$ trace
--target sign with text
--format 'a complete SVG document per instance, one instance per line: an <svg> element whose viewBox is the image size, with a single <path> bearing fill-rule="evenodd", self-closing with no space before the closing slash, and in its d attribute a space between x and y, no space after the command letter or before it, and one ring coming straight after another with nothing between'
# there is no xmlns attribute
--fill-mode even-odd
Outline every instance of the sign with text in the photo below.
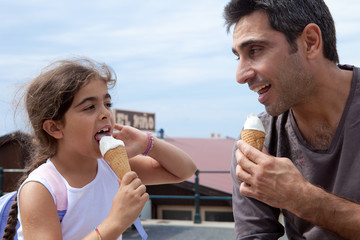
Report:
<svg viewBox="0 0 360 240"><path fill-rule="evenodd" d="M115 123L122 125L126 125L134 127L141 130L148 131L155 131L155 113L138 112L132 111L122 110L118 109L114 109Z"/></svg>

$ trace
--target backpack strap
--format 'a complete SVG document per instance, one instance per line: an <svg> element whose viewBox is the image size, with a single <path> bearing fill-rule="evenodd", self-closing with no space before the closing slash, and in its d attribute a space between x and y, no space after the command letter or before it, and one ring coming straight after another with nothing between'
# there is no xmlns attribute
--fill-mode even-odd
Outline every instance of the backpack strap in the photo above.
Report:
<svg viewBox="0 0 360 240"><path fill-rule="evenodd" d="M15 191L3 195L0 199L0 236L2 240L2 238L4 234L5 226L6 228L9 212L10 210L17 192ZM16 228L17 230L20 224L17 222ZM14 239L17 239L17 235L15 235Z"/></svg>
<svg viewBox="0 0 360 240"><path fill-rule="evenodd" d="M46 162L38 167L32 174L36 174L40 176L45 179L48 184L50 188L51 189L48 189L53 196L54 197L57 210L59 217L60 222L61 222L66 212L67 208L67 189L65 184L63 180L51 162Z"/></svg>
<svg viewBox="0 0 360 240"><path fill-rule="evenodd" d="M45 179L44 185L48 190L51 194L55 200L55 202L60 222L61 222L66 212L67 208L67 189L65 184L61 177L51 162L48 162L43 164L36 169L30 174L35 174L44 179ZM0 238L2 239L4 232L4 230L7 224L8 215L15 198L17 191L15 191L6 194L0 198ZM19 220L16 226L16 231L20 225ZM17 240L17 233L14 237L14 240ZM39 180L33 180L36 181L41 181Z"/></svg>
<svg viewBox="0 0 360 240"><path fill-rule="evenodd" d="M143 240L147 240L148 236L141 223L140 218L136 218L138 219L134 222L134 225L136 228L138 232L142 239Z"/></svg>

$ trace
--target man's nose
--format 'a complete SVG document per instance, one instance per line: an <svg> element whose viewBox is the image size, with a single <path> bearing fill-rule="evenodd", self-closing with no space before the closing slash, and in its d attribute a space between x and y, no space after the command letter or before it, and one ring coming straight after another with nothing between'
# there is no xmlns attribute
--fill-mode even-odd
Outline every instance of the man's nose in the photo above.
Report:
<svg viewBox="0 0 360 240"><path fill-rule="evenodd" d="M236 80L239 84L243 84L248 83L251 79L255 77L255 72L248 62L240 59L237 66L236 75Z"/></svg>

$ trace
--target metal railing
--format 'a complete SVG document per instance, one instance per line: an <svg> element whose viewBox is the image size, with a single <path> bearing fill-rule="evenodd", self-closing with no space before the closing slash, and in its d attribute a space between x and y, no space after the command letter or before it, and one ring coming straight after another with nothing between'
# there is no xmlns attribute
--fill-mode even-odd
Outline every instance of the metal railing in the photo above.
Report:
<svg viewBox="0 0 360 240"><path fill-rule="evenodd" d="M195 208L194 223L201 223L200 208L200 200L232 200L232 197L226 196L200 196L199 189L199 174L202 173L210 173L214 174L223 173L230 173L230 171L203 171L197 170L195 173L195 192L194 196L190 196L172 195L150 195L150 199L194 199L195 201Z"/></svg>
<svg viewBox="0 0 360 240"><path fill-rule="evenodd" d="M226 196L200 196L199 189L199 175L200 173L211 174L219 174L230 173L230 171L203 171L197 170L195 173L195 192L194 196L169 195L150 195L149 199L193 199L195 203L195 208L194 223L201 223L200 208L200 200L232 200L232 197ZM6 169L0 168L0 196L4 195L3 190L3 173L21 173L27 171L23 169Z"/></svg>

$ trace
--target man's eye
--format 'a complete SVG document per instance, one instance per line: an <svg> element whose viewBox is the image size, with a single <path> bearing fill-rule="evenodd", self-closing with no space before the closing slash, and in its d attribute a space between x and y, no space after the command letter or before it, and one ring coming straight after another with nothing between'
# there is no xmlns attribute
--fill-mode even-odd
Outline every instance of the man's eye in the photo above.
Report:
<svg viewBox="0 0 360 240"><path fill-rule="evenodd" d="M259 52L260 50L261 52L261 48L259 47L254 47L250 49L250 55L253 55Z"/></svg>

